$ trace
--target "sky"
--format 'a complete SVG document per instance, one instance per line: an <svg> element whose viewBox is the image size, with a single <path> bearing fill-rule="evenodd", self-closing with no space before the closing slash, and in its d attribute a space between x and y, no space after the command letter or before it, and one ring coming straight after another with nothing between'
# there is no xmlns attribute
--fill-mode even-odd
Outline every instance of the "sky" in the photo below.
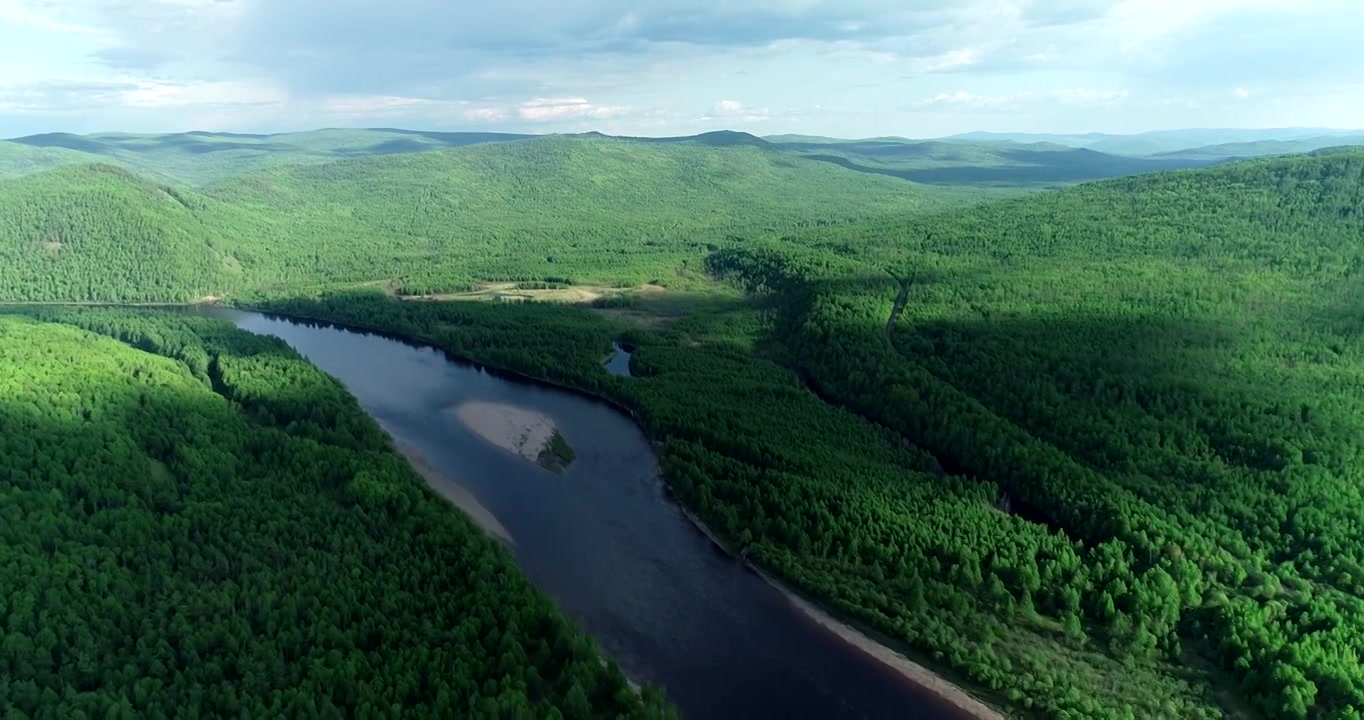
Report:
<svg viewBox="0 0 1364 720"><path fill-rule="evenodd" d="M860 137L933 137L976 130L1007 132L1129 132L1196 127L1364 127L1364 0L428 0L0 0L0 138L43 132L291 131L324 127L396 127L443 130L681 135L718 129Z"/></svg>

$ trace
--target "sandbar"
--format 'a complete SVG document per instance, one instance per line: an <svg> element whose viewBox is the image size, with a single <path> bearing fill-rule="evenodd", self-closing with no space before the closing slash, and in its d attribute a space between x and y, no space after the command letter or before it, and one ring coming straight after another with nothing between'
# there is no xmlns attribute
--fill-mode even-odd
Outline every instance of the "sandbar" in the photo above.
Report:
<svg viewBox="0 0 1364 720"><path fill-rule="evenodd" d="M572 459L571 450L564 444L554 419L542 412L499 403L480 401L467 401L454 408L455 415L464 426L488 442L555 471Z"/></svg>

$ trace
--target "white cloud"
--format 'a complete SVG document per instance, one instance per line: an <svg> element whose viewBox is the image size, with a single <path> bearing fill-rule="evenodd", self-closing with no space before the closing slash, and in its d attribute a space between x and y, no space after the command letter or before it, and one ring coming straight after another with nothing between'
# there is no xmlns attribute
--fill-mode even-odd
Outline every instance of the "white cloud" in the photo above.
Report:
<svg viewBox="0 0 1364 720"><path fill-rule="evenodd" d="M1050 92L1051 97L1066 105L1115 105L1121 103L1129 97L1129 92L1124 90L1117 90L1086 88L1066 88Z"/></svg>
<svg viewBox="0 0 1364 720"><path fill-rule="evenodd" d="M1126 91L1089 88L1063 88L1043 92L1025 91L1007 94L979 95L963 90L939 93L931 97L917 101L910 106L915 109L953 108L969 111L992 112L1020 112L1033 108L1050 105L1081 106L1100 106L1120 104L1130 96Z"/></svg>
<svg viewBox="0 0 1364 720"><path fill-rule="evenodd" d="M495 123L504 121L508 117L506 112L500 108L486 107L468 109L461 114L462 118L469 122L477 124Z"/></svg>
<svg viewBox="0 0 1364 720"><path fill-rule="evenodd" d="M367 115L407 111L420 108L426 108L440 104L427 99L398 96L374 95L342 95L326 97L321 104L321 109L328 113Z"/></svg>
<svg viewBox="0 0 1364 720"><path fill-rule="evenodd" d="M63 21L59 13L53 12L47 3L40 3L29 0L0 0L0 22L52 32L91 35L97 35L102 32L97 28Z"/></svg>
<svg viewBox="0 0 1364 720"><path fill-rule="evenodd" d="M595 105L580 97L568 98L538 98L521 104L516 111L521 119L536 122L544 122L586 118L597 119L607 119L616 117L626 112L628 108L617 105Z"/></svg>
<svg viewBox="0 0 1364 720"><path fill-rule="evenodd" d="M1003 95L978 95L962 90L939 93L933 97L918 101L912 105L916 108L924 108L947 107L975 110L1004 111L1016 109L1022 102L1033 96L1031 92L1025 92Z"/></svg>
<svg viewBox="0 0 1364 720"><path fill-rule="evenodd" d="M376 12L373 0L0 0L0 135L46 130L159 129L205 118L225 124L208 129L278 129L384 120L384 124L456 129L468 125L514 130L632 129L667 134L702 124L749 124L778 131L799 119L801 131L863 135L948 133L969 130L1138 130L1157 127L1233 124L1351 125L1364 115L1364 100L1351 86L1364 76L1364 57L1357 49L1364 22L1357 0L816 0L503 0L493 3L399 0Z"/></svg>
<svg viewBox="0 0 1364 720"><path fill-rule="evenodd" d="M224 81L181 84L155 81L138 81L133 88L124 91L116 98L119 104L132 108L169 108L243 106L276 106L287 102L287 97L282 90L267 85L243 81Z"/></svg>
<svg viewBox="0 0 1364 720"><path fill-rule="evenodd" d="M982 52L976 48L958 48L935 55L910 59L910 65L913 72L929 73L968 67L982 60Z"/></svg>
<svg viewBox="0 0 1364 720"><path fill-rule="evenodd" d="M714 116L737 116L745 114L745 110L743 104L734 100L721 100L714 104L710 110L709 115Z"/></svg>

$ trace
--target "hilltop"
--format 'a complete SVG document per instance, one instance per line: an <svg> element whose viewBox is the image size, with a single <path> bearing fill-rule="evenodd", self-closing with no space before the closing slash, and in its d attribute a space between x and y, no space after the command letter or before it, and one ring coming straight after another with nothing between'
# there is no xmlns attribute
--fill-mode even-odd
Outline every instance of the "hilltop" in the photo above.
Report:
<svg viewBox="0 0 1364 720"><path fill-rule="evenodd" d="M286 164L319 164L356 157L430 151L487 142L506 142L534 137L528 135L470 132L440 132L379 128L371 129L330 129L269 135L201 132L151 135L108 133L81 136L65 133L51 133L0 141L0 178L63 165L98 162L121 165L146 176L173 183L199 185L257 169Z"/></svg>
<svg viewBox="0 0 1364 720"><path fill-rule="evenodd" d="M676 275L688 256L698 261L707 249L731 237L776 232L799 225L848 222L889 213L921 213L953 207L983 197L969 191L924 187L856 173L749 145L716 147L695 143L657 143L603 138L547 137L522 142L473 146L454 150L354 160L320 166L288 166L238 177L204 188L205 195L257 217L271 218L268 233L294 241L273 251L276 263L296 275L357 280L394 279L409 293L457 289L478 279L640 283Z"/></svg>
<svg viewBox="0 0 1364 720"><path fill-rule="evenodd" d="M1152 157L1225 159L1308 153L1325 149L1359 146L1364 146L1364 133L1315 136L1291 140L1267 140L1227 143L1203 146L1158 154Z"/></svg>
<svg viewBox="0 0 1364 720"><path fill-rule="evenodd" d="M372 127L368 129L330 129L266 135L200 132L154 135L115 133L84 135L52 133L0 141L0 179L65 165L100 162L119 165L168 184L203 186L245 173L281 166L326 164L348 159L439 151L481 144L506 144L556 137L718 147L753 146L840 165L846 169L933 184L1036 188L1184 167L1197 167L1244 154L1263 154L1254 148L1217 150L1203 146L1231 142L1294 142L1302 151L1358 141L1344 131L1174 131L1133 135L1038 135L975 133L933 140L886 137L854 140L802 135L776 135L763 138L748 133L726 130L677 137L616 137L594 132L557 136L472 132L444 132Z"/></svg>
<svg viewBox="0 0 1364 720"><path fill-rule="evenodd" d="M1291 141L1309 138L1360 134L1358 130L1319 128L1280 128L1258 129L1226 128L1188 129L1152 131L1132 134L1088 133L1071 134L974 132L955 135L942 139L954 142L1000 141L1026 143L1033 142L1046 142L1121 155L1156 155L1212 145L1232 143L1254 143L1264 141Z"/></svg>
<svg viewBox="0 0 1364 720"><path fill-rule="evenodd" d="M875 139L850 141L817 138L779 140L777 146L811 159L827 162L861 172L885 175L927 184L965 186L1004 186L1027 187L1064 184L1211 164L1212 160L1201 158L1141 158L1113 155L1090 149L1049 142L980 141Z"/></svg>

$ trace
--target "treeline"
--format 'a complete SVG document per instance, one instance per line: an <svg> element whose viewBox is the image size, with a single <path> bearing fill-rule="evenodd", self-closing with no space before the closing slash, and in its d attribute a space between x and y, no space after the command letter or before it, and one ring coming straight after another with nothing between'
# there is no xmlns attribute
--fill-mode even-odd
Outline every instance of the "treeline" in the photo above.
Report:
<svg viewBox="0 0 1364 720"><path fill-rule="evenodd" d="M225 323L164 312L33 309L30 318L0 316L0 562L0 693L8 718L316 717L469 717L528 718L674 717L655 688L636 694L613 662L603 663L594 645L518 572L509 554L426 488L345 389L276 340L239 332Z"/></svg>

